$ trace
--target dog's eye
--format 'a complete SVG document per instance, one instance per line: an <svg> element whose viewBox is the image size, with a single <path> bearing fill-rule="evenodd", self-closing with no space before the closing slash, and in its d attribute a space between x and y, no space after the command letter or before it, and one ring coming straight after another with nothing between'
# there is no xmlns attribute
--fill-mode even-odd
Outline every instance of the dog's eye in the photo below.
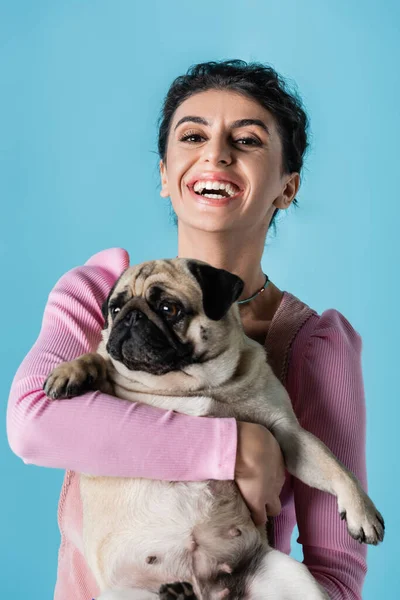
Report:
<svg viewBox="0 0 400 600"><path fill-rule="evenodd" d="M110 310L112 317L116 317L115 316L119 311L120 313L121 308L117 306L114 306L113 308L112 306Z"/></svg>
<svg viewBox="0 0 400 600"><path fill-rule="evenodd" d="M171 320L176 320L180 317L182 316L183 312L179 305L176 304L171 302L164 301L160 303L159 308L159 312L166 317Z"/></svg>

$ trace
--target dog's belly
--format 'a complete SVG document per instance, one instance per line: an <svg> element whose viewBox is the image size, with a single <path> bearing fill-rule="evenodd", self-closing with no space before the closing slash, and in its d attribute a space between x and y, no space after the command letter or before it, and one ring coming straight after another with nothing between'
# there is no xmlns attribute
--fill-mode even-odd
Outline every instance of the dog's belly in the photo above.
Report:
<svg viewBox="0 0 400 600"><path fill-rule="evenodd" d="M193 581L194 576L204 578L216 573L223 563L232 564L261 541L265 540L262 528L256 528L234 483L218 481L208 482L173 483L142 479L94 477L81 475L81 492L83 508L83 539L85 556L101 589L120 587L138 587L157 592L161 584L176 581Z"/></svg>

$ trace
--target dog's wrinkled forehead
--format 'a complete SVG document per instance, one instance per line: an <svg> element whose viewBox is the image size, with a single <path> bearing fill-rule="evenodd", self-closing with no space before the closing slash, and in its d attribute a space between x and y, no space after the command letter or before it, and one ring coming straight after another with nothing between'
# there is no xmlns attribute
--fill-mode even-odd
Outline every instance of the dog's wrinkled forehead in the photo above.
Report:
<svg viewBox="0 0 400 600"><path fill-rule="evenodd" d="M127 301L133 297L140 297L149 298L149 295L161 294L174 296L191 305L196 304L200 307L202 302L202 292L199 284L192 274L188 266L188 259L167 259L151 261L127 268L115 286L111 295L110 299L114 298L121 295L121 300Z"/></svg>
<svg viewBox="0 0 400 600"><path fill-rule="evenodd" d="M107 309L117 301L120 307L133 298L140 297L148 302L179 300L184 309L189 309L189 313L203 314L209 319L216 321L223 319L232 305L239 297L242 292L244 283L238 276L223 269L216 268L204 262L198 260L182 258L176 258L151 261L126 269L114 286L102 308L107 327Z"/></svg>

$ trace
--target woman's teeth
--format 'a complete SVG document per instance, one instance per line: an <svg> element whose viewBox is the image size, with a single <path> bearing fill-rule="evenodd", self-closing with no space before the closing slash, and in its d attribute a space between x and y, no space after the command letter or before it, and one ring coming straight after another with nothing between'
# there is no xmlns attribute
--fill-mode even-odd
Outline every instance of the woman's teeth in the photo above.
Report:
<svg viewBox="0 0 400 600"><path fill-rule="evenodd" d="M214 181L197 181L193 188L195 192L205 197L210 198L214 198L218 199L222 198L231 197L235 195L239 190L234 184L222 182ZM205 192L207 190L212 190L213 193L209 193ZM218 193L216 194L216 190Z"/></svg>

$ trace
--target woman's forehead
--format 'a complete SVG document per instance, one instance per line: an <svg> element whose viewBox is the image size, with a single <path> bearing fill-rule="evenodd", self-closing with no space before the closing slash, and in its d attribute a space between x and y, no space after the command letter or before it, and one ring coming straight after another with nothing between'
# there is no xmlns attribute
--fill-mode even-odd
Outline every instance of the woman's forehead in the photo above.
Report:
<svg viewBox="0 0 400 600"><path fill-rule="evenodd" d="M188 116L193 116L202 117L212 126L213 122L222 118L228 123L243 119L258 119L264 122L269 127L275 125L275 120L271 112L265 108L255 100L234 90L218 90L212 89L194 94L181 103L175 112L172 123L173 129L181 118Z"/></svg>

